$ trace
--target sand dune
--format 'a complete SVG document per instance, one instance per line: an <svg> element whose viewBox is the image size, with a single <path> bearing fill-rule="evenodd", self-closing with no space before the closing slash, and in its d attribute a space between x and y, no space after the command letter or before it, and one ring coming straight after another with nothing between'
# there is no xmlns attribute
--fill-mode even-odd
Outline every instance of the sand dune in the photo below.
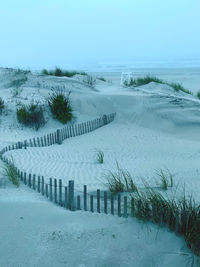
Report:
<svg viewBox="0 0 200 267"><path fill-rule="evenodd" d="M118 85L105 82L98 82L95 90L82 82L75 79L48 77L30 74L21 94L16 99L4 85L5 81L1 78L0 95L7 103L6 112L1 116L0 133L0 148L17 141L43 135L62 126L59 122L55 121L46 110L47 124L37 132L19 125L16 119L15 111L17 102L28 103L39 100L43 105L52 87L62 88L67 91L72 90L72 104L74 108L77 122L86 121L101 115L116 112L118 113L114 122L91 133L66 140L61 145L39 148L30 148L7 152L5 156L13 159L17 167L27 172L45 176L46 181L51 177L63 180L67 184L68 180L75 179L75 190L81 190L84 184L88 184L88 190L106 189L104 174L109 170L116 170L116 160L121 167L129 171L138 187L143 187L142 177L153 187L159 187L159 182L154 171L161 169L169 169L173 175L175 186L167 192L172 194L179 183L178 198L182 193L182 188L184 184L188 194L193 194L195 200L200 201L199 193L200 183L199 177L200 173L199 165L200 153L200 101L196 98L183 93L177 93L169 86L152 83L148 85L136 88L123 88ZM160 229L158 235L156 226L148 224L141 224L131 218L127 220L101 215L78 212L72 213L63 210L49 203L23 186L16 191L8 184L6 188L0 188L1 211L5 218L2 223L1 232L7 229L8 221L15 221L15 226L8 224L12 231L2 238L8 240L1 253L5 253L12 242L18 227L23 235L19 238L20 242L29 244L33 243L27 253L34 252L31 264L27 256L21 254L22 249L16 250L16 261L23 266L74 266L93 266L98 258L99 266L133 266L133 260L139 266L171 266L175 262L177 266L188 266L187 260L190 255L183 240L170 233L165 229ZM105 155L104 164L97 164L95 157L95 148L103 151ZM7 259L2 256L0 262L4 266ZM77 261L74 253L79 253L81 260ZM11 257L8 266L15 266ZM71 251L66 257L64 251ZM16 214L16 210L20 210L20 215ZM21 215L25 220L18 220ZM187 256L182 256L185 251ZM120 252L120 258L116 255ZM31 206L27 202L32 202Z"/></svg>

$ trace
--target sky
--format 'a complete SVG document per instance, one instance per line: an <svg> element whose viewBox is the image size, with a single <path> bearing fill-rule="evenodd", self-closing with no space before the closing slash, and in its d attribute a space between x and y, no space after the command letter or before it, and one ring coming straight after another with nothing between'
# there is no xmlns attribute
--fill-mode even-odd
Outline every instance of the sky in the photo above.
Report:
<svg viewBox="0 0 200 267"><path fill-rule="evenodd" d="M7 0L0 3L0 66L24 67L28 67L33 69L48 68L56 66L67 67L82 65L111 62L115 63L128 62L191 59L200 61L200 15L199 17L200 4L200 0L83 0Z"/></svg>

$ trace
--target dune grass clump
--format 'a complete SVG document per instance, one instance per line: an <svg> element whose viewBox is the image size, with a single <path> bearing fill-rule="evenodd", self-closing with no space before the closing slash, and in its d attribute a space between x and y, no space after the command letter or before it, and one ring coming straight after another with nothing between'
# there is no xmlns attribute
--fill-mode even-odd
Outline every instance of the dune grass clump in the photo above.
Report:
<svg viewBox="0 0 200 267"><path fill-rule="evenodd" d="M9 179L15 186L19 187L20 182L19 179L17 172L16 167L15 167L13 162L9 163L5 163L5 166L3 168L4 172L3 175Z"/></svg>
<svg viewBox="0 0 200 267"><path fill-rule="evenodd" d="M181 91L185 93L193 95L192 94L192 92L182 86L181 84L177 83L165 83L167 84L173 88L174 90L178 92L179 91Z"/></svg>
<svg viewBox="0 0 200 267"><path fill-rule="evenodd" d="M48 75L60 77L73 77L75 75L80 74L78 75L83 75L87 76L87 73L85 72L71 71L63 70L60 68L57 67L53 70L51 70L43 69L42 72L43 75Z"/></svg>
<svg viewBox="0 0 200 267"><path fill-rule="evenodd" d="M129 172L119 167L118 162L117 164L117 169L115 172L111 171L108 171L107 174L104 175L104 178L106 178L109 191L114 193L123 192L132 192L137 191L137 188Z"/></svg>
<svg viewBox="0 0 200 267"><path fill-rule="evenodd" d="M200 91L198 91L197 94L197 98L199 98L200 100Z"/></svg>
<svg viewBox="0 0 200 267"><path fill-rule="evenodd" d="M100 80L104 82L106 82L106 79L102 77L98 77L98 80Z"/></svg>
<svg viewBox="0 0 200 267"><path fill-rule="evenodd" d="M181 84L177 83L169 83L162 80L154 76L151 76L147 75L147 76L134 79L130 79L130 80L129 84L126 80L124 83L124 86L127 87L133 86L135 87L145 85L151 82L154 82L162 84L166 84L170 86L176 91L181 91L185 93L193 95L192 94L192 92L182 86Z"/></svg>
<svg viewBox="0 0 200 267"><path fill-rule="evenodd" d="M21 105L17 110L17 116L18 122L26 126L32 127L36 129L37 130L45 124L45 121L43 109L39 104L31 104L29 105Z"/></svg>
<svg viewBox="0 0 200 267"><path fill-rule="evenodd" d="M130 86L137 86L135 87L145 85L151 82L154 82L163 84L164 82L164 81L154 76L151 76L147 75L147 76L134 79L130 79L130 80L129 84L126 80L124 84L124 85L129 87Z"/></svg>
<svg viewBox="0 0 200 267"><path fill-rule="evenodd" d="M157 175L160 179L161 183L161 186L163 190L167 190L169 186L170 187L173 187L173 176L169 170L166 171L166 172L162 170L158 170L160 171L157 171Z"/></svg>
<svg viewBox="0 0 200 267"><path fill-rule="evenodd" d="M52 91L48 100L48 104L52 113L54 117L62 123L65 124L69 121L71 121L73 117L73 113L72 115L73 110L71 105L70 96L71 92L67 93L69 94L67 96L66 93L61 90L57 91Z"/></svg>
<svg viewBox="0 0 200 267"><path fill-rule="evenodd" d="M156 191L146 184L144 191L138 190L135 193L131 194L131 205L132 215L137 217L138 219L146 221L151 221L158 224L162 226L167 226L171 230L184 237L188 247L192 250L194 254L200 256L200 205L195 203L194 199L190 195L187 199L184 192L183 197L177 200L176 201L174 196L171 198L164 196L160 193Z"/></svg>
<svg viewBox="0 0 200 267"><path fill-rule="evenodd" d="M104 152L100 150L96 150L96 159L97 163L102 164L103 164L104 160Z"/></svg>
<svg viewBox="0 0 200 267"><path fill-rule="evenodd" d="M5 104L2 98L0 96L0 115L5 107Z"/></svg>

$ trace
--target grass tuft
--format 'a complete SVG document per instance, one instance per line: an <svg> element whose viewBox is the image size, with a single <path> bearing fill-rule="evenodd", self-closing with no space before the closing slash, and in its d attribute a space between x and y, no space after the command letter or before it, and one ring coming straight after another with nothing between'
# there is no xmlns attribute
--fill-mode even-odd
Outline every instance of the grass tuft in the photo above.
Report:
<svg viewBox="0 0 200 267"><path fill-rule="evenodd" d="M110 192L116 193L121 192L132 192L137 191L137 188L129 172L119 167L118 163L116 163L117 165L117 169L115 172L109 171L103 176L105 177L107 181L107 185Z"/></svg>
<svg viewBox="0 0 200 267"><path fill-rule="evenodd" d="M197 98L199 98L200 100L200 91L198 91L197 94Z"/></svg>
<svg viewBox="0 0 200 267"><path fill-rule="evenodd" d="M100 150L96 150L96 160L99 164L103 164L104 160L104 152Z"/></svg>
<svg viewBox="0 0 200 267"><path fill-rule="evenodd" d="M102 81L105 82L106 82L106 79L102 77L98 77L97 79Z"/></svg>
<svg viewBox="0 0 200 267"><path fill-rule="evenodd" d="M19 183L20 184L17 172L16 167L15 167L13 162L9 163L5 163L5 166L3 168L4 172L3 175L7 177L15 186L19 187Z"/></svg>
<svg viewBox="0 0 200 267"><path fill-rule="evenodd" d="M157 176L160 178L161 182L161 186L163 190L167 190L169 186L170 187L173 187L173 175L171 174L169 170L168 169L165 173L163 170L159 170L158 172L157 170Z"/></svg>
<svg viewBox="0 0 200 267"><path fill-rule="evenodd" d="M5 107L5 105L3 100L0 96L0 115Z"/></svg>
<svg viewBox="0 0 200 267"><path fill-rule="evenodd" d="M137 218L145 221L148 220L158 224L167 226L170 230L176 232L184 237L188 247L193 251L193 253L199 256L200 254L200 205L195 203L194 199L190 196L186 198L184 191L183 193L183 197L175 201L174 195L173 198L168 198L167 195L165 196L151 188L148 184L145 184L145 190L141 191L137 191L131 194L131 205L132 215L136 216Z"/></svg>
<svg viewBox="0 0 200 267"><path fill-rule="evenodd" d="M67 93L69 94L67 95L61 90L57 91L52 91L48 100L48 104L52 113L56 119L60 121L61 123L66 124L67 122L72 120L73 117L72 110L73 112L70 100L70 96L71 92Z"/></svg>
<svg viewBox="0 0 200 267"><path fill-rule="evenodd" d="M151 82L155 82L163 84L164 82L164 81L154 76L151 76L147 75L147 76L139 78L134 79L130 79L130 83L126 83L128 82L126 80L124 85L127 86L137 86L135 87L145 85Z"/></svg>
<svg viewBox="0 0 200 267"><path fill-rule="evenodd" d="M39 104L32 104L28 105L21 105L17 110L17 116L18 122L26 126L32 127L36 129L37 130L45 124L45 120L44 116L43 109Z"/></svg>
<svg viewBox="0 0 200 267"><path fill-rule="evenodd" d="M60 77L73 77L73 76L78 74L81 75L87 76L87 73L85 72L71 71L63 70L60 68L57 67L53 70L51 70L43 69L41 73L44 75L48 75Z"/></svg>

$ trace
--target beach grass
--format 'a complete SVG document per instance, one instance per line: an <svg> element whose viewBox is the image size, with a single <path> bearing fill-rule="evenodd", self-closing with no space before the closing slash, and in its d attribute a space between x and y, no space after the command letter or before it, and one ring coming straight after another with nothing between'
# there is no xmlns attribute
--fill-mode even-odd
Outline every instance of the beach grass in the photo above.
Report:
<svg viewBox="0 0 200 267"><path fill-rule="evenodd" d="M82 75L87 76L87 73L86 72L72 71L64 70L60 68L56 67L55 69L51 70L43 69L41 73L44 75L48 75L60 77L72 77L78 74L78 75Z"/></svg>
<svg viewBox="0 0 200 267"><path fill-rule="evenodd" d="M2 174L5 176L16 186L19 187L19 183L20 184L16 168L13 162L13 161L9 163L5 163L5 166L3 166L4 173Z"/></svg>
<svg viewBox="0 0 200 267"><path fill-rule="evenodd" d="M64 124L68 123L67 122L72 120L73 116L72 112L73 112L72 106L71 105L70 96L71 92L68 92L68 94L61 90L57 91L52 91L51 95L50 93L49 95L48 104L53 115L57 120Z"/></svg>
<svg viewBox="0 0 200 267"><path fill-rule="evenodd" d="M118 163L116 162L117 167L116 170L117 171L111 171L109 170L105 175L104 173L104 178L105 178L107 182L106 184L110 192L116 193L121 192L133 192L137 190L137 186L135 184L131 175L128 171L121 168L120 167Z"/></svg>
<svg viewBox="0 0 200 267"><path fill-rule="evenodd" d="M193 95L192 94L192 92L185 88L179 83L171 83L165 82L165 81L160 79L155 76L152 76L148 75L144 77L141 77L134 79L131 78L129 84L126 80L124 83L125 88L126 87L130 87L132 86L136 87L148 84L151 82L159 83L162 84L166 84L173 88L176 92L181 91L185 93Z"/></svg>
<svg viewBox="0 0 200 267"><path fill-rule="evenodd" d="M97 163L102 164L104 163L104 152L100 150L97 150L96 148L96 159Z"/></svg>

